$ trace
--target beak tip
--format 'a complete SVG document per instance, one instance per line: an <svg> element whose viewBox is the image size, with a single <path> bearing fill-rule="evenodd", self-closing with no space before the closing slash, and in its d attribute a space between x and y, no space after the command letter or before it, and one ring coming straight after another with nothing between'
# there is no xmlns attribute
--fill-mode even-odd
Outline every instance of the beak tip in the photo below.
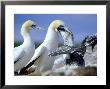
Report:
<svg viewBox="0 0 110 89"><path fill-rule="evenodd" d="M36 27L36 30L41 31L46 31L46 30L40 27Z"/></svg>

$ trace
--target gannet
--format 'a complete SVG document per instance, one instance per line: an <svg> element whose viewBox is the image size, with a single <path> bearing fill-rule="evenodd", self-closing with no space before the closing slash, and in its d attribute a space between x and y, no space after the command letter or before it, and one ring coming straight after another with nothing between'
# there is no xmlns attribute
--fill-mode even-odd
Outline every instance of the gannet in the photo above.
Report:
<svg viewBox="0 0 110 89"><path fill-rule="evenodd" d="M77 48L73 46L69 46L68 44L69 42L67 43L63 46L60 47L53 51L54 52L49 53L49 56L55 56L62 55L62 54L67 56L65 57L61 60L58 60L57 58L56 63L54 63L53 73L64 73L64 75L70 75L72 71L73 70L81 67L85 67L85 62L84 58L83 58L86 51L86 47L90 45L91 43L91 41L90 41L88 36L86 37L85 38L82 42L81 45L81 47ZM61 61L62 62L66 63L64 64L60 67L59 68L56 66L61 65ZM73 41L74 40L70 40L68 41ZM72 38L73 37L69 38L72 39ZM69 43L73 43L71 42Z"/></svg>
<svg viewBox="0 0 110 89"><path fill-rule="evenodd" d="M65 32L61 32L61 35L64 41L64 46L62 46L56 49L56 51L60 49L64 50L63 49L65 50L63 51L68 50L69 50L72 45L73 48L74 44L74 40L73 33L69 30L70 31L63 33ZM56 70L56 67L63 66L65 63L65 59L69 57L69 55L67 54L64 54L57 56L55 62L54 63L53 70L55 68ZM52 55L52 52L49 54ZM54 51L53 52L54 54ZM53 54L53 56L54 56L54 55ZM59 66L59 64L60 64L60 65Z"/></svg>
<svg viewBox="0 0 110 89"><path fill-rule="evenodd" d="M86 42L88 43L88 45L92 47L92 53L95 46L97 43L97 34L93 34L95 35L88 36L88 38Z"/></svg>
<svg viewBox="0 0 110 89"><path fill-rule="evenodd" d="M17 73L18 73L20 69L24 67L29 61L32 57L35 51L35 47L34 43L31 38L30 33L30 31L33 27L33 29L37 26L35 24L32 20L28 20L25 22L24 23L21 28L21 34L24 40L23 44L19 46L14 48L14 72Z"/></svg>
<svg viewBox="0 0 110 89"><path fill-rule="evenodd" d="M48 29L44 42L36 49L34 54L32 58L31 59L27 64L20 72L20 74L24 74L24 73L27 69L33 65L33 66L37 66L37 68L40 72L44 72L48 70L51 70L55 60L55 57L49 57L48 55L51 51L56 49L57 47L58 49L59 32L61 35L61 32L69 32L69 31L65 25L65 23L63 21L59 20L55 20L49 25Z"/></svg>
<svg viewBox="0 0 110 89"><path fill-rule="evenodd" d="M67 44L58 48L54 51L49 54L49 56L55 56L63 54L69 54L69 56L70 57L66 58L65 62L68 66L69 63L69 65L74 63L73 62L77 63L78 66L84 66L85 64L84 59L83 58L86 51L86 47L89 46L93 46L91 45L95 46L92 44L96 44L96 42L97 44L96 39L97 41L96 36L89 36L85 37L86 38L82 41L81 46L82 47L77 48L73 46L68 45L68 43L65 43Z"/></svg>

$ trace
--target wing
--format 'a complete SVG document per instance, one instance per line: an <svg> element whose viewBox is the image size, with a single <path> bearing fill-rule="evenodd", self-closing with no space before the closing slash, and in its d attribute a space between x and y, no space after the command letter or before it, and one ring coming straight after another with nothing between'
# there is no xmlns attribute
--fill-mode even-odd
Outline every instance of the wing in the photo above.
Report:
<svg viewBox="0 0 110 89"><path fill-rule="evenodd" d="M75 48L71 50L71 53L76 52L81 52L82 51L81 48L82 47L78 48Z"/></svg>
<svg viewBox="0 0 110 89"><path fill-rule="evenodd" d="M40 58L45 50L45 47L43 46L41 46L39 47L35 50L35 53L31 60L27 63L27 65L20 70L19 74L22 75L20 74L25 74L25 71L35 63L35 60L36 62L39 58L39 56Z"/></svg>
<svg viewBox="0 0 110 89"><path fill-rule="evenodd" d="M75 63L76 64L79 66L85 66L85 62L82 56L75 52L74 52L70 54L70 59L66 59L65 61L66 65L70 65Z"/></svg>
<svg viewBox="0 0 110 89"><path fill-rule="evenodd" d="M22 58L25 54L25 51L21 48L22 49L18 48L15 48L14 51L14 64L18 62L18 61L22 59Z"/></svg>
<svg viewBox="0 0 110 89"><path fill-rule="evenodd" d="M76 53L74 54L78 53L77 54L83 57L85 52L84 51L80 46L80 48L76 48L72 49L71 53Z"/></svg>
<svg viewBox="0 0 110 89"><path fill-rule="evenodd" d="M49 52L49 56L56 56L62 54L66 54L70 53L73 47L65 45L63 46L62 46L58 48L54 51L50 53Z"/></svg>

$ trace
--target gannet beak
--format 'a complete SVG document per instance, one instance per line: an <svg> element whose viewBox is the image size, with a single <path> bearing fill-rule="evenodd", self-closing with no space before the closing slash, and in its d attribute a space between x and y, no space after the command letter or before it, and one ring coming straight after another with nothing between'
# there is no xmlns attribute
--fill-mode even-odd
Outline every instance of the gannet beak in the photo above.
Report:
<svg viewBox="0 0 110 89"><path fill-rule="evenodd" d="M45 31L42 27L36 26L38 25L32 24L34 25L30 26L38 31Z"/></svg>
<svg viewBox="0 0 110 89"><path fill-rule="evenodd" d="M37 26L36 29L39 31L47 31L41 27Z"/></svg>
<svg viewBox="0 0 110 89"><path fill-rule="evenodd" d="M67 33L71 35L72 35L72 32L69 31L67 27L60 25L57 29L61 35L62 31L63 33Z"/></svg>
<svg viewBox="0 0 110 89"><path fill-rule="evenodd" d="M65 27L64 30L65 28L65 32L71 35L72 35L72 32L67 29L69 28Z"/></svg>

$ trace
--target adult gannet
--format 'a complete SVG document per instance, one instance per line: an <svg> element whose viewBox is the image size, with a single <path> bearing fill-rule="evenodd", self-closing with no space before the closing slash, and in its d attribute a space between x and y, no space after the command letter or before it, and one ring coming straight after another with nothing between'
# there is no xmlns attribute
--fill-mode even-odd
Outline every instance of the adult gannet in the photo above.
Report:
<svg viewBox="0 0 110 89"><path fill-rule="evenodd" d="M14 71L15 73L19 72L19 70L25 66L29 61L32 57L35 51L35 47L30 35L30 31L31 29L36 27L35 23L31 20L27 20L26 23L25 21L21 28L21 34L24 40L23 44L19 46L14 48Z"/></svg>
<svg viewBox="0 0 110 89"><path fill-rule="evenodd" d="M48 29L44 42L36 49L34 55L28 63L20 72L20 74L24 74L25 71L34 64L34 66L38 66L36 67L38 68L40 72L44 72L48 70L51 70L55 60L55 57L49 57L48 55L51 51L56 49L57 48L58 48L59 33L64 32L69 32L69 31L65 25L65 23L63 21L59 20L55 20L49 25Z"/></svg>

